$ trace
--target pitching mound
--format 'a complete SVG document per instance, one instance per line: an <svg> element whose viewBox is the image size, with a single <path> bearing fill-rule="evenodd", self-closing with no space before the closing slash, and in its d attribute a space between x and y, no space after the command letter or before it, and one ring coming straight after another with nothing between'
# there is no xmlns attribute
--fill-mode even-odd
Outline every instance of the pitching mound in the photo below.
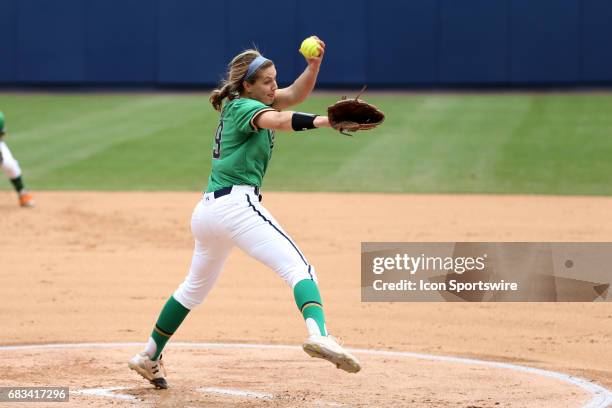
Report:
<svg viewBox="0 0 612 408"><path fill-rule="evenodd" d="M458 361L433 361L399 353L355 352L365 368L358 374L349 374L338 370L326 361L309 358L300 348L295 346L176 344L168 348L165 358L170 390L156 390L127 367L126 361L142 347L118 344L98 347L85 345L69 347L0 350L0 365L5 378L2 385L69 386L71 392L69 406L131 406L135 405L179 407L236 406L311 407L315 406L388 407L541 407L544 400L547 406L574 408L583 406L591 396L577 386L564 381L514 369L471 364Z"/></svg>

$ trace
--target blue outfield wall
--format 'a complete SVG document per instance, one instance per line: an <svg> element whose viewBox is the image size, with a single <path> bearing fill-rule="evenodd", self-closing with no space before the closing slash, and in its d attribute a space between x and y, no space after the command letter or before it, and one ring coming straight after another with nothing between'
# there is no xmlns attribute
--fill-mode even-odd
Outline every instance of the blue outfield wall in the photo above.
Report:
<svg viewBox="0 0 612 408"><path fill-rule="evenodd" d="M15 0L10 1L0 0L0 82L12 82L16 81L17 62L16 47L16 32L17 22L15 18L17 4Z"/></svg>
<svg viewBox="0 0 612 408"><path fill-rule="evenodd" d="M504 0L441 0L439 9L438 26L438 48L437 78L440 83L504 83L510 81L509 62L509 48L510 42L509 33L508 2Z"/></svg>
<svg viewBox="0 0 612 408"><path fill-rule="evenodd" d="M217 84L232 57L243 49L255 46L276 63L281 83L288 83L305 68L305 62L297 50L302 39L311 34L318 34L327 43L327 52L319 80L320 85L413 86L563 84L612 83L612 0L312 0L306 3L295 0L269 0L257 4L244 0L210 2L197 0L0 0L0 83L11 85L46 84L69 84L82 85L129 84L153 86L212 86Z"/></svg>
<svg viewBox="0 0 612 408"><path fill-rule="evenodd" d="M381 84L428 84L437 82L436 66L437 62L437 0L416 0L410 1L378 0L367 2L367 17L365 22L358 22L352 21L350 31L365 29L367 42L359 55L363 59L367 61L367 83L372 85ZM342 51L342 44L334 44L329 53ZM350 69L349 65L344 69Z"/></svg>
<svg viewBox="0 0 612 408"><path fill-rule="evenodd" d="M519 82L575 82L581 80L581 0L513 0L511 4L510 16L511 36L511 80ZM552 19L551 10L555 11Z"/></svg>
<svg viewBox="0 0 612 408"><path fill-rule="evenodd" d="M87 1L79 0L85 4L85 18L86 24L84 37L86 41L85 52L85 80L89 82L107 83L111 82L139 82L152 83L157 81L158 51L158 9L149 6L150 0L119 0Z"/></svg>
<svg viewBox="0 0 612 408"><path fill-rule="evenodd" d="M46 1L32 0L18 0L15 19L17 31L15 40L16 60L13 65L15 69L14 75L19 82L75 82L79 83L85 81L85 62L87 45L85 34L85 3L79 0Z"/></svg>

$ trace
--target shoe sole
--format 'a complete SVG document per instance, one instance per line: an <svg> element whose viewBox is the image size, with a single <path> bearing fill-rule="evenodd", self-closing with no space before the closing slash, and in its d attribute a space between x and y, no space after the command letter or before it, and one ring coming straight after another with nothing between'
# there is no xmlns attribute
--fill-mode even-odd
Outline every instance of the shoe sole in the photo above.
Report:
<svg viewBox="0 0 612 408"><path fill-rule="evenodd" d="M129 362L128 365L129 368L135 371L141 376L155 386L156 389L167 389L168 387L166 380L164 378L152 379L148 378L147 375L147 371L139 366L139 365L134 364L131 362Z"/></svg>
<svg viewBox="0 0 612 408"><path fill-rule="evenodd" d="M329 361L336 365L336 367L350 373L356 373L360 371L361 367L358 361L353 356L348 353L338 353L317 345L317 344L308 343L303 345L303 350L312 357L319 358Z"/></svg>

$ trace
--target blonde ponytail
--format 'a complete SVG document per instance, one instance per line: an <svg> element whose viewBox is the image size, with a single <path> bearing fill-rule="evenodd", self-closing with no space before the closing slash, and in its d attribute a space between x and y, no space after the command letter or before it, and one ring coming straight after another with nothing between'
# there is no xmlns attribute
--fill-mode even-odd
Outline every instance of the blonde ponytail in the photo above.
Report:
<svg viewBox="0 0 612 408"><path fill-rule="evenodd" d="M231 84L226 83L219 89L215 89L213 90L209 99L214 109L220 112L222 108L222 104L224 99L231 96ZM234 98L230 98L230 100L232 99Z"/></svg>
<svg viewBox="0 0 612 408"><path fill-rule="evenodd" d="M227 79L223 80L219 88L214 89L211 93L209 100L215 110L221 111L224 98L231 100L239 97L243 90L243 82L249 66L251 62L261 55L259 51L255 49L248 49L234 57L228 65ZM272 61L266 61L259 69L266 68L273 65ZM259 76L255 75L247 81L253 84Z"/></svg>

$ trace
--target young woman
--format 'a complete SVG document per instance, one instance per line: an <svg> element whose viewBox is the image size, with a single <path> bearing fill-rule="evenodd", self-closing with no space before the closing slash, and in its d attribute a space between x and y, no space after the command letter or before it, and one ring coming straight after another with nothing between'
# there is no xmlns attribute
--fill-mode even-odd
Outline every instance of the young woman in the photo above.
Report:
<svg viewBox="0 0 612 408"><path fill-rule="evenodd" d="M22 172L18 162L13 156L7 145L3 140L5 133L5 115L0 110L0 167L10 181L17 193L20 206L26 208L30 208L35 206L35 203L32 194L28 192L22 179Z"/></svg>
<svg viewBox="0 0 612 408"><path fill-rule="evenodd" d="M212 169L205 194L192 213L191 228L196 242L189 275L165 304L144 350L129 361L129 366L158 388L167 388L161 354L163 347L191 310L202 302L211 290L221 271L231 248L237 246L275 271L292 288L296 303L305 320L309 335L302 348L310 355L328 360L347 372L359 372L360 365L356 358L344 350L327 331L315 270L295 243L260 202L260 188L273 150L275 130L298 131L330 126L328 117L282 110L305 100L314 87L326 45L318 39L320 50L319 57L307 59L308 66L289 88L277 89L275 65L255 50L247 50L238 55L230 62L228 76L220 88L213 91L210 98L211 105L221 113L212 148Z"/></svg>

